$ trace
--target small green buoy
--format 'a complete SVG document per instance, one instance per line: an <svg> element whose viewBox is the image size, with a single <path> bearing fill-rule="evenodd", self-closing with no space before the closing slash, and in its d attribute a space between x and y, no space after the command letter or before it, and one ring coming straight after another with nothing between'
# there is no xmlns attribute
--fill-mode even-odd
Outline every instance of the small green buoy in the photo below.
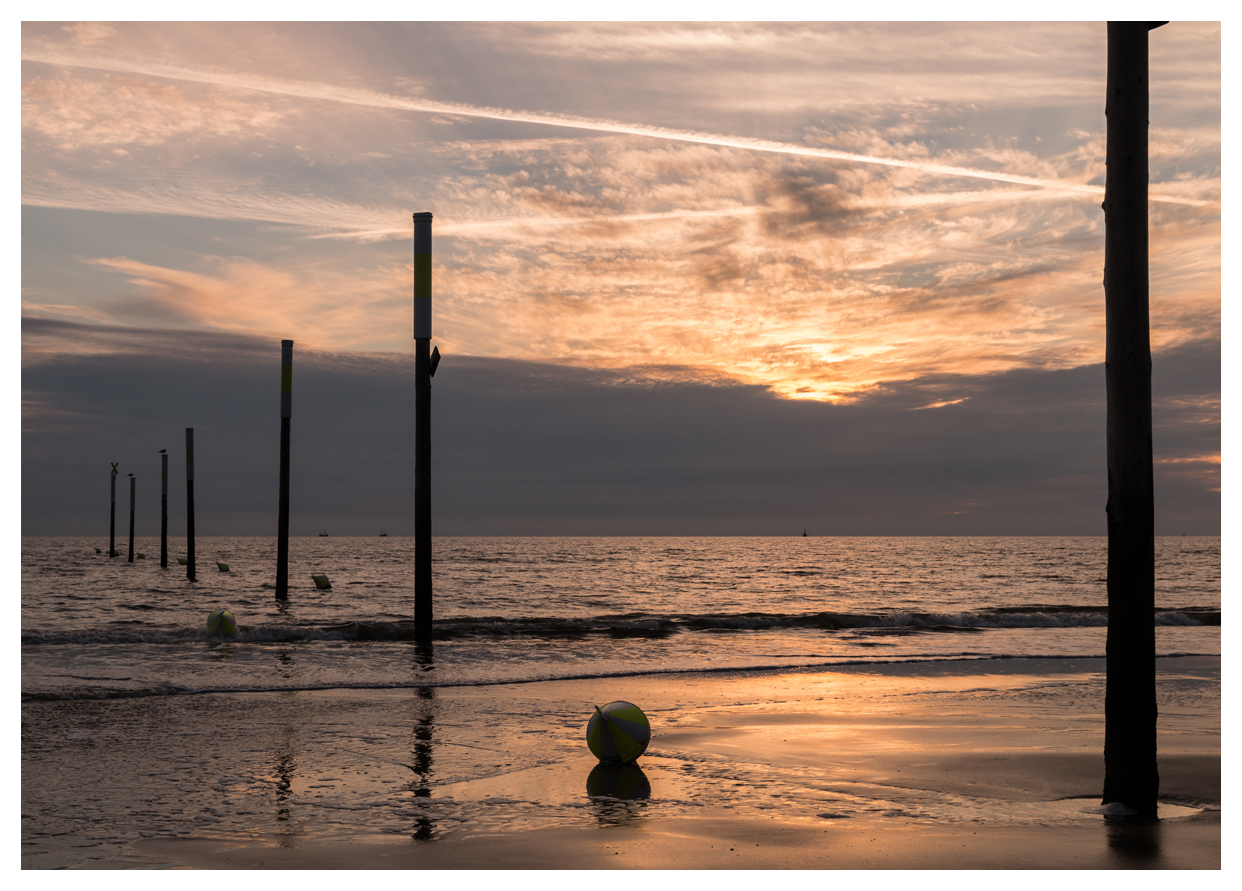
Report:
<svg viewBox="0 0 1242 891"><path fill-rule="evenodd" d="M589 720L586 731L588 745L592 753L603 763L620 764L634 761L647 749L651 736L650 722L638 706L624 701L614 701L602 707L595 707L595 713Z"/></svg>
<svg viewBox="0 0 1242 891"><path fill-rule="evenodd" d="M220 572L229 572L229 564L222 562L217 562L217 567Z"/></svg>
<svg viewBox="0 0 1242 891"><path fill-rule="evenodd" d="M332 585L326 575L313 575L312 577L317 588L321 590L331 589Z"/></svg>
<svg viewBox="0 0 1242 891"><path fill-rule="evenodd" d="M236 621L233 613L227 609L211 611L207 619L207 630L210 635L221 636L232 636L236 634L237 628Z"/></svg>

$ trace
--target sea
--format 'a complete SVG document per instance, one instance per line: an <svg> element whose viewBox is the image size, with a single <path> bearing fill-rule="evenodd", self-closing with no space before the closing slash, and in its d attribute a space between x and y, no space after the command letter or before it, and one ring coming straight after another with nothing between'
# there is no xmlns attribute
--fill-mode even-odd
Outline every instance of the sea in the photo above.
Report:
<svg viewBox="0 0 1242 891"><path fill-rule="evenodd" d="M1092 657L1105 655L1107 539L1100 537L444 537L433 540L433 644L414 643L414 539L396 536L352 537L315 536L289 540L289 599L275 599L276 539L260 537L201 537L196 540L197 581L186 578L185 539L169 539L168 567L161 567L159 538L137 538L133 563L125 539L109 557L107 539L98 537L22 538L22 701L101 700L237 692L458 687L600 677L842 666L863 663ZM1156 645L1161 656L1221 654L1221 549L1219 537L1184 536L1156 540ZM233 612L238 628L229 638L210 634L206 617L218 608ZM327 576L331 588L317 588L314 575Z"/></svg>

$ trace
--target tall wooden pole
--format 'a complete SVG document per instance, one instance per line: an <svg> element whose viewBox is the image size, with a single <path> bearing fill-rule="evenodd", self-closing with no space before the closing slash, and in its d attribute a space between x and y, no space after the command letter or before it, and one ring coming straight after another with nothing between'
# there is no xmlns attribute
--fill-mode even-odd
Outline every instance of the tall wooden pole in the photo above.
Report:
<svg viewBox="0 0 1242 891"><path fill-rule="evenodd" d="M414 213L414 262L413 305L415 352L416 450L415 461L415 637L418 642L431 642L433 620L430 468L431 448L430 421L431 375L430 341L432 331L432 213Z"/></svg>
<svg viewBox="0 0 1242 891"><path fill-rule="evenodd" d="M282 601L288 599L288 560L290 440L293 340L282 340L281 379L281 418L279 496L278 509L278 544L275 598Z"/></svg>
<svg viewBox="0 0 1242 891"><path fill-rule="evenodd" d="M136 479L133 474L129 474L130 484L129 538L128 562L134 562L134 544L135 522Z"/></svg>
<svg viewBox="0 0 1242 891"><path fill-rule="evenodd" d="M1106 191L1105 196L1105 273L1108 503L1106 508L1108 535L1107 590L1108 594L1107 667L1105 706L1105 775L1103 803L1121 803L1147 816L1156 814L1159 785L1156 744L1157 710L1155 683L1154 576L1154 515L1150 344L1148 294L1148 30L1155 22L1108 22Z"/></svg>
<svg viewBox="0 0 1242 891"><path fill-rule="evenodd" d="M116 490L116 477L118 473L118 462L111 463L111 473L110 478L111 484L110 507L110 536L108 553L110 558L118 555L115 549L115 512Z"/></svg>
<svg viewBox="0 0 1242 891"><path fill-rule="evenodd" d="M186 462L187 484L187 578L191 581L196 581L194 506L194 461L193 428L186 428Z"/></svg>
<svg viewBox="0 0 1242 891"><path fill-rule="evenodd" d="M168 479L168 456L165 450L160 450L161 458L161 551L160 564L161 568L167 568L167 531Z"/></svg>

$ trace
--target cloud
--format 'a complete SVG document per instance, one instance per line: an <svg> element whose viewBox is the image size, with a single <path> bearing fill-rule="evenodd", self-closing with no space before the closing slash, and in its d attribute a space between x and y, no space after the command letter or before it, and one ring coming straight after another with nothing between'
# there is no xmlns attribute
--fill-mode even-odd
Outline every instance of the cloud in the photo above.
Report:
<svg viewBox="0 0 1242 891"><path fill-rule="evenodd" d="M1081 183L1053 181L994 170L961 167L929 161L851 153L826 148L743 136L732 136L550 112L530 112L398 96L363 89L196 68L166 62L134 60L75 52L52 45L23 48L23 60L55 65L93 68L281 95L383 109L441 113L677 141L861 164L870 164L907 169L931 176L974 178L1097 196L1104 194L1102 187ZM1152 193L1151 200L1207 206L1213 202Z"/></svg>
<svg viewBox="0 0 1242 891"><path fill-rule="evenodd" d="M783 400L760 388L711 377L693 380L672 369L639 365L612 370L446 355L432 385L436 534L795 534L807 525L815 534L1103 534L1105 488L1103 367L981 375L933 375L878 387L848 406ZM106 329L44 320L23 323L51 339L114 341L113 351L39 364L23 372L23 534L92 534L105 524L107 462L116 460L139 477L139 534L158 529L154 481L160 448L177 445L185 427L194 426L200 535L274 534L279 423L280 339L195 332ZM306 536L327 525L336 534L411 533L413 361L409 355L316 351L298 345L294 354L292 532ZM1218 399L1218 343L1202 342L1155 356L1158 533L1219 534L1219 423L1185 424L1183 418Z"/></svg>
<svg viewBox="0 0 1242 891"><path fill-rule="evenodd" d="M22 84L22 141L49 142L59 151L72 152L87 147L162 145L172 140L188 140L191 144L205 140L249 137L285 120L290 112L216 93L192 97L176 85L131 77L106 77L96 80L61 77L50 79L34 78Z"/></svg>

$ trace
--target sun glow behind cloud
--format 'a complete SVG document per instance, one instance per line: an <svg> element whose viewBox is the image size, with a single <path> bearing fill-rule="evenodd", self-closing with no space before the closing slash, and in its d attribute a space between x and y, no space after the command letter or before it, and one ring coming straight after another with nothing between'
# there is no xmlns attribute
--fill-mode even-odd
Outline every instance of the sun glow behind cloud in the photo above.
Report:
<svg viewBox="0 0 1242 891"><path fill-rule="evenodd" d="M1101 129L1063 126L1037 138L969 131L980 111L949 96L888 109L834 113L829 100L805 97L795 119L773 118L781 139L705 129L630 122L592 107L592 79L560 88L573 112L514 112L509 101L436 101L422 94L442 89L434 71L361 70L329 83L302 77L295 60L313 46L265 38L271 61L246 68L195 62L196 46L154 51L144 30L117 25L113 34L41 31L24 34L23 201L30 206L249 223L246 234L171 252L144 242L78 256L102 284L98 295L81 299L83 319L263 333L336 350L409 348L409 213L426 209L436 213L436 333L443 352L521 358L597 367L686 368L686 374L726 374L794 398L839 399L883 383L939 373L984 373L1022 367L1064 368L1102 360ZM1159 346L1189 341L1219 329L1219 129L1204 125L1153 128L1153 319ZM669 118L659 72L632 68L632 56L673 59L699 34L698 54L738 50L737 29L610 27L583 31L624 56L633 91L648 91L660 120ZM688 108L724 108L728 94L709 78L718 65L686 71ZM815 30L748 36L753 53L770 56L815 43ZM60 313L69 300L33 279L24 296L34 314ZM535 32L531 55L575 59L562 32ZM519 80L533 70L526 57L511 72ZM763 107L731 87L739 107ZM985 124L1009 125L999 107ZM467 32L485 44L488 26ZM1064 102L1062 82L1046 102ZM447 84L464 69L438 72ZM842 40L825 26L819 40Z"/></svg>

